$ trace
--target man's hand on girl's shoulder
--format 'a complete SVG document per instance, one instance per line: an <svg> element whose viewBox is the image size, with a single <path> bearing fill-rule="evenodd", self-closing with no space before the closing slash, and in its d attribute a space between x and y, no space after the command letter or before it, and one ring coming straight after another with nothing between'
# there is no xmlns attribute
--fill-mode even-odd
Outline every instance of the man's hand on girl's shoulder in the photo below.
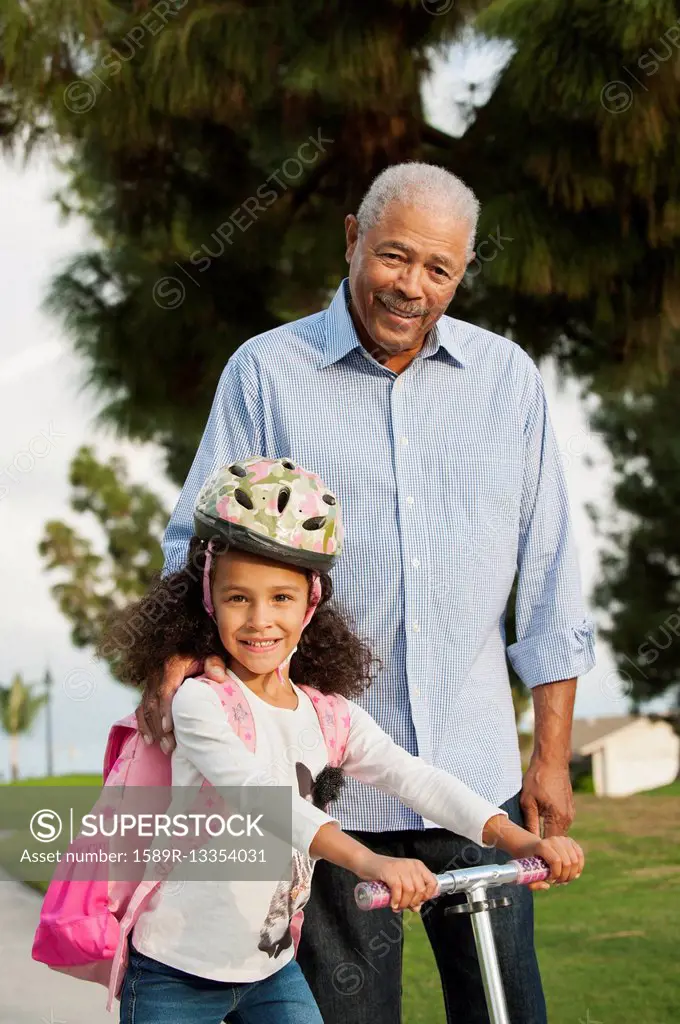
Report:
<svg viewBox="0 0 680 1024"><path fill-rule="evenodd" d="M176 655L167 659L164 665L162 679L157 686L147 687L144 691L141 703L135 711L138 727L147 745L158 741L164 753L170 753L175 747L171 709L173 697L186 678L198 674L201 670L201 664L193 657ZM204 671L219 682L224 678L224 674L220 677L216 676L214 666L208 663L216 662L224 669L224 663L218 658L208 658L204 667Z"/></svg>
<svg viewBox="0 0 680 1024"><path fill-rule="evenodd" d="M220 657L216 655L210 655L205 660L203 668L203 674L217 682L225 682L227 678L226 671L226 666L224 660Z"/></svg>

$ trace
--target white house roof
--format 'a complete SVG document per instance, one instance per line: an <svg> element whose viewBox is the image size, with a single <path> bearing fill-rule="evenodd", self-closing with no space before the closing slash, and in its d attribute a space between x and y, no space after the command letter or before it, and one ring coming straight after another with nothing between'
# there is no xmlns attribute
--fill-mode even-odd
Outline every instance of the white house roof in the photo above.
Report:
<svg viewBox="0 0 680 1024"><path fill-rule="evenodd" d="M592 718L574 719L572 733L572 748L573 754L584 755L592 752L591 747L604 738L627 727L638 719L632 715Z"/></svg>

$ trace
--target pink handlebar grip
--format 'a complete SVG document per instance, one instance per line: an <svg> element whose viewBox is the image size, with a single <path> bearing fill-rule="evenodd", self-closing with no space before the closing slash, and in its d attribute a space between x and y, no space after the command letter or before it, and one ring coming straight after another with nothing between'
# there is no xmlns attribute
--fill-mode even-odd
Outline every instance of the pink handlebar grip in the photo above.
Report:
<svg viewBox="0 0 680 1024"><path fill-rule="evenodd" d="M527 858L518 859L514 862L518 867L518 875L516 880L516 884L524 885L539 881L544 881L550 876L550 869L546 861L539 857L529 857Z"/></svg>
<svg viewBox="0 0 680 1024"><path fill-rule="evenodd" d="M385 908L390 905L391 891L389 887L384 882L372 881L370 882L362 882L357 885L355 889L355 898L358 908L365 911Z"/></svg>

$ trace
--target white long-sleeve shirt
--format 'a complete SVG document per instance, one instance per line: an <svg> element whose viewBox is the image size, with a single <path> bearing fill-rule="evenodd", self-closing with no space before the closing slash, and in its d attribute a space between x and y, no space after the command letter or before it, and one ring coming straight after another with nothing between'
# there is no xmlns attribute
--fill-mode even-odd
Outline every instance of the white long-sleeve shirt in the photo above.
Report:
<svg viewBox="0 0 680 1024"><path fill-rule="evenodd" d="M315 709L306 693L293 685L299 703L295 709L276 708L239 683L253 715L257 740L255 753L249 752L232 728L215 691L204 682L188 678L173 700L173 718L177 745L172 758L172 787L197 786L205 779L216 786L275 785L292 787L292 843L297 853L293 859L295 893L294 910L300 909L308 899L313 865L308 850L320 826L337 820L299 795L296 764L303 764L315 780L327 763L327 751ZM287 934L289 901L276 882L244 881L193 881L177 885L170 874L134 927L133 943L142 953L186 972L220 981L251 982L268 976L291 960L294 950ZM358 780L396 796L424 818L481 844L484 824L501 811L443 770L431 767L396 744L361 707L349 701L350 725L343 770Z"/></svg>

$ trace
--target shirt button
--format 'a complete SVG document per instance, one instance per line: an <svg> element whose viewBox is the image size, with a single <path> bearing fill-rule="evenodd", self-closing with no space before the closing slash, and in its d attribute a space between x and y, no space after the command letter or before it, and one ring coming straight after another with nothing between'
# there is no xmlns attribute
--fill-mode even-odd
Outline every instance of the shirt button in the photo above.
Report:
<svg viewBox="0 0 680 1024"><path fill-rule="evenodd" d="M406 501L407 505L412 506L414 503L414 498L412 495L408 495L410 496L407 496Z"/></svg>
<svg viewBox="0 0 680 1024"><path fill-rule="evenodd" d="M420 692L421 693L419 686L415 686L413 691L415 696L420 696Z"/></svg>
<svg viewBox="0 0 680 1024"><path fill-rule="evenodd" d="M415 622L412 624L412 628L414 632L418 632L420 630L420 626L418 622Z"/></svg>
<svg viewBox="0 0 680 1024"><path fill-rule="evenodd" d="M401 436L400 441L401 445L404 447L408 445L408 438L405 436Z"/></svg>
<svg viewBox="0 0 680 1024"><path fill-rule="evenodd" d="M420 560L417 558L413 558L412 561L412 565L415 569L416 568L420 567Z"/></svg>

